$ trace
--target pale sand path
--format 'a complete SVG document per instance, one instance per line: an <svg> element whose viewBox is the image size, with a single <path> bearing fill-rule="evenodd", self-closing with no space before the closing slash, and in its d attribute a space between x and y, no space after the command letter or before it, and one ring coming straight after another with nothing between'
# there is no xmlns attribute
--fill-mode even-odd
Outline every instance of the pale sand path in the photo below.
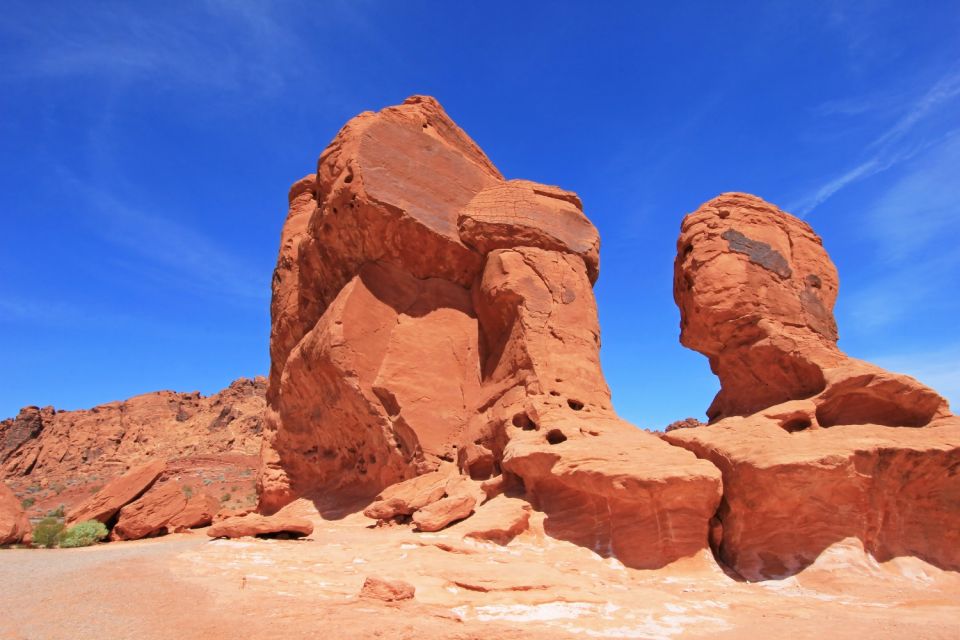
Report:
<svg viewBox="0 0 960 640"><path fill-rule="evenodd" d="M678 562L658 571L633 571L580 547L542 537L533 530L506 547L463 540L455 527L439 534L417 534L403 527L369 529L367 519L355 514L340 520L321 520L307 503L293 508L313 517L318 527L309 541L262 540L210 541L199 533L82 549L0 551L0 638L37 640L67 638L345 638L711 638L952 639L960 638L960 575L939 570L911 557L879 565L862 553L854 540L830 548L805 572L784 580L750 584L728 578L707 554ZM406 580L417 588L417 600L392 606L355 597L366 575Z"/></svg>

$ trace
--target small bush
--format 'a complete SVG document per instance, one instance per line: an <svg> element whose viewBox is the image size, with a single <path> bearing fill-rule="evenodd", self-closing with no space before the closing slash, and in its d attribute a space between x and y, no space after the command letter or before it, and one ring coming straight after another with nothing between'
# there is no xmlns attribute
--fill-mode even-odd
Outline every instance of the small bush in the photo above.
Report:
<svg viewBox="0 0 960 640"><path fill-rule="evenodd" d="M230 493L226 493L221 496L221 502L225 503L229 501L230 501L231 497L232 497Z"/></svg>
<svg viewBox="0 0 960 640"><path fill-rule="evenodd" d="M95 494L100 491L103 487L103 485L95 485L91 487L90 488L90 492L91 494Z"/></svg>
<svg viewBox="0 0 960 640"><path fill-rule="evenodd" d="M104 524L95 520L89 520L77 524L72 527L64 534L60 543L61 547L68 548L89 546L106 538L108 534L108 530Z"/></svg>
<svg viewBox="0 0 960 640"><path fill-rule="evenodd" d="M65 504L60 504L56 509L51 511L47 513L47 517L59 518L63 518L65 515Z"/></svg>
<svg viewBox="0 0 960 640"><path fill-rule="evenodd" d="M193 489L191 486L185 485L182 487L182 491L185 497L189 500L193 495Z"/></svg>
<svg viewBox="0 0 960 640"><path fill-rule="evenodd" d="M25 509L32 507L35 502L35 498L31 497L29 497L22 500L21 503L22 508Z"/></svg>
<svg viewBox="0 0 960 640"><path fill-rule="evenodd" d="M57 545L63 535L64 525L61 521L54 517L44 517L34 528L32 538L34 545L52 548Z"/></svg>

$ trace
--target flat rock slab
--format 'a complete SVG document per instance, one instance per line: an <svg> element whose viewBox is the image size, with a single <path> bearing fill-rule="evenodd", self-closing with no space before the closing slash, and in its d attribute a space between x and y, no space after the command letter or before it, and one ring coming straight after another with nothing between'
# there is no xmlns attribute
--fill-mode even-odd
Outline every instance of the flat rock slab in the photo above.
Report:
<svg viewBox="0 0 960 640"><path fill-rule="evenodd" d="M295 537L309 536L314 530L313 524L307 519L282 515L266 516L255 514L249 514L244 516L228 518L216 523L208 529L207 534L213 538L237 538L251 536L271 536L285 534Z"/></svg>

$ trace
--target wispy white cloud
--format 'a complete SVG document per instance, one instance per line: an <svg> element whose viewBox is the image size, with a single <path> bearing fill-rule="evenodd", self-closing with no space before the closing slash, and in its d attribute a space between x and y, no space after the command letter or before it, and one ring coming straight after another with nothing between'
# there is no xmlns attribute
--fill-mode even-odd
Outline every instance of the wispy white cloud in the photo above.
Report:
<svg viewBox="0 0 960 640"><path fill-rule="evenodd" d="M36 4L0 26L0 35L5 35L12 44L0 60L0 80L13 81L75 77L120 84L141 83L163 90L182 85L195 92L199 89L275 93L296 73L296 62L305 56L305 47L294 29L286 28L276 3L245 0L227 1L210 0L165 10L157 5L145 12L137 3L71 7ZM311 60L314 67L322 61Z"/></svg>
<svg viewBox="0 0 960 640"><path fill-rule="evenodd" d="M47 327L61 327L118 326L131 320L131 316L106 311L57 300L45 300L34 297L22 297L5 293L0 298L0 323L27 323Z"/></svg>
<svg viewBox="0 0 960 640"><path fill-rule="evenodd" d="M831 178L802 198L787 207L804 218L838 192L848 186L909 160L926 149L938 142L939 138L912 139L911 133L924 121L954 105L960 95L960 70L951 70L920 96L908 102L897 120L877 135L865 148L866 153L862 160L839 175ZM854 116L869 111L868 100L854 100L829 106L828 112Z"/></svg>
<svg viewBox="0 0 960 640"><path fill-rule="evenodd" d="M880 249L880 258L886 262L934 262L941 260L960 261L960 252L952 249L953 243L960 240L957 224L960 216L960 129L946 133L944 141L925 154L908 173L892 183L865 213L870 222L865 231L875 239ZM937 247L930 251L932 242Z"/></svg>
<svg viewBox="0 0 960 640"><path fill-rule="evenodd" d="M873 243L874 251L868 261L869 281L859 285L840 302L847 310L853 330L873 332L906 321L921 311L925 314L952 314L960 310L955 288L960 267L960 252L954 249L960 242L960 182L955 177L960 174L960 132L947 134L945 140L912 163L908 171L884 189L876 200L864 207L858 223L861 238Z"/></svg>
<svg viewBox="0 0 960 640"><path fill-rule="evenodd" d="M960 95L960 71L953 71L937 81L926 93L913 103L907 112L891 127L871 143L869 148L882 150L885 146L901 139L908 133L922 120L940 108L949 104Z"/></svg>
<svg viewBox="0 0 960 640"><path fill-rule="evenodd" d="M145 277L183 290L206 293L239 305L264 305L269 297L269 283L268 270L236 255L208 236L193 228L162 215L124 201L112 193L105 192L71 177L68 182L78 195L86 201L85 211L91 222L91 229L102 238L120 248L136 260L125 262L128 268Z"/></svg>

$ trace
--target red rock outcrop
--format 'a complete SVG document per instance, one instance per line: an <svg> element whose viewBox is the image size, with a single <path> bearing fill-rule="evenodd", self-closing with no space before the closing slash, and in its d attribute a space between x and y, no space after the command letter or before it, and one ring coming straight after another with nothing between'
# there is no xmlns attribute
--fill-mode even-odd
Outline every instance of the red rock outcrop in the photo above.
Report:
<svg viewBox="0 0 960 640"><path fill-rule="evenodd" d="M251 476L260 445L266 385L265 378L247 379L241 378L219 393L205 398L198 393L154 392L84 410L61 411L51 408L26 407L16 418L0 421L0 475L20 497L34 499L30 515L39 516L61 504L72 510L106 482L143 463L159 459L171 462L170 473L187 476L201 474L196 483L219 495L232 491L235 500L255 493Z"/></svg>
<svg viewBox="0 0 960 640"><path fill-rule="evenodd" d="M262 512L272 513L297 496L370 495L456 461L463 475L479 481L496 478L497 492L509 486L547 513L548 534L574 540L634 566L655 567L703 549L720 496L720 474L714 466L616 418L600 366L597 312L592 287L599 274L599 238L575 193L523 180L507 180L432 98L414 96L401 105L351 119L320 157L316 173L294 184L273 284L271 365L259 486ZM405 484L367 509L377 520L408 514L432 527L431 510L467 515L470 499L427 490L421 495Z"/></svg>
<svg viewBox="0 0 960 640"><path fill-rule="evenodd" d="M221 504L215 497L203 492L189 495L184 485L174 481L167 481L151 488L143 496L120 509L117 521L111 533L110 540L132 540L166 534L210 525Z"/></svg>
<svg viewBox="0 0 960 640"><path fill-rule="evenodd" d="M0 545L14 544L20 542L27 533L31 531L30 523L19 501L15 495L4 483L0 482Z"/></svg>
<svg viewBox="0 0 960 640"><path fill-rule="evenodd" d="M718 513L717 548L721 559L749 579L783 576L802 570L830 545L853 535L878 559L911 554L948 569L960 569L960 420L950 414L947 403L934 391L910 377L892 373L845 355L837 346L837 330L832 311L838 288L837 272L810 226L756 197L744 194L724 194L700 207L683 221L675 270L675 297L681 312L681 343L706 355L722 386L709 411L710 427L674 430L662 437L716 464L723 472L724 499Z"/></svg>
<svg viewBox="0 0 960 640"><path fill-rule="evenodd" d="M147 492L166 469L166 462L162 460L154 460L131 470L110 482L84 502L67 514L67 525L96 519L110 527L115 523L115 517L122 508Z"/></svg>
<svg viewBox="0 0 960 640"><path fill-rule="evenodd" d="M922 426L950 414L947 402L934 391L906 376L891 374L873 365L847 357L837 348L838 330L832 313L839 286L837 272L819 238L805 222L750 194L728 193L711 200L686 217L682 224L675 267L674 295L681 312L681 344L705 354L722 387L707 413L711 421L734 415L747 415L787 401L816 397L817 421L825 426L840 424L876 424Z"/></svg>
<svg viewBox="0 0 960 640"><path fill-rule="evenodd" d="M381 521L387 521L400 516L409 516L421 509L447 496L447 486L455 473L449 466L439 469L390 486L378 495L375 501L364 510L364 515L370 518Z"/></svg>
<svg viewBox="0 0 960 640"><path fill-rule="evenodd" d="M456 495L440 499L424 507L413 514L412 520L418 531L429 532L439 531L452 523L463 519L471 515L477 502L475 497L467 495Z"/></svg>
<svg viewBox="0 0 960 640"><path fill-rule="evenodd" d="M271 516L264 516L252 513L246 515L227 518L213 524L207 531L208 536L215 538L232 538L260 536L277 536L300 537L311 535L314 528L312 523L304 518L281 514L275 514Z"/></svg>
<svg viewBox="0 0 960 640"><path fill-rule="evenodd" d="M465 538L473 538L507 545L514 537L528 530L531 513L531 508L525 500L499 495L486 502L476 510L475 514L457 528Z"/></svg>

